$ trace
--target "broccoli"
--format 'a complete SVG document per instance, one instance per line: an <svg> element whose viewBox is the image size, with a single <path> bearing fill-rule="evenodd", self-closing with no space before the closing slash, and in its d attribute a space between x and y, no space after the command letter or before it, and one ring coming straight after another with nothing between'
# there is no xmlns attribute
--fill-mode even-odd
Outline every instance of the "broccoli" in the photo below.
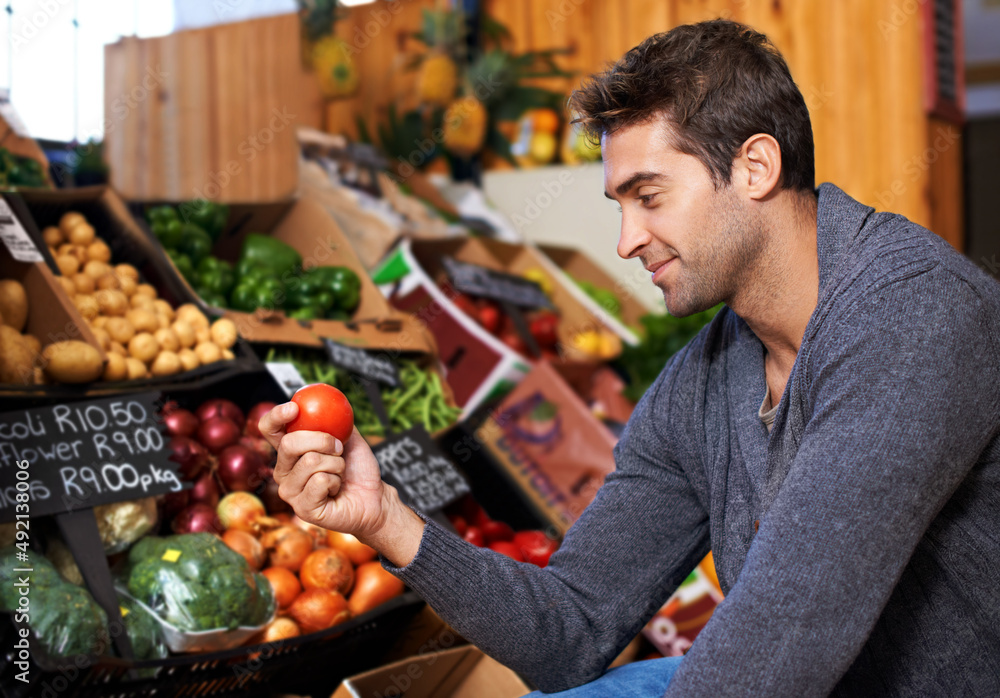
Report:
<svg viewBox="0 0 1000 698"><path fill-rule="evenodd" d="M161 636L160 627L158 623L142 606L125 596L119 595L118 600L124 615L123 620L126 632L131 642L134 656L137 660L159 659L167 656L167 648Z"/></svg>
<svg viewBox="0 0 1000 698"><path fill-rule="evenodd" d="M269 584L259 584L243 557L210 534L202 533L141 540L129 554L128 589L138 599L145 603L167 622L184 631L198 631L219 628L232 629L244 624L250 619L269 618L273 611L273 599ZM140 545L144 546L138 551L134 549Z"/></svg>

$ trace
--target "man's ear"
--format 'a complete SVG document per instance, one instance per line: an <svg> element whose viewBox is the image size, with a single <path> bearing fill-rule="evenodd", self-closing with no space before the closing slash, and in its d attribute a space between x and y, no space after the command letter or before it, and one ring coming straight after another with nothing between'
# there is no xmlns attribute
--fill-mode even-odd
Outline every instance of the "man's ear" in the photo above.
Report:
<svg viewBox="0 0 1000 698"><path fill-rule="evenodd" d="M773 192L777 190L781 180L782 164L780 146L773 136L761 133L753 135L745 141L735 162L734 175L738 178L738 182L745 190L748 197L755 200L764 200Z"/></svg>

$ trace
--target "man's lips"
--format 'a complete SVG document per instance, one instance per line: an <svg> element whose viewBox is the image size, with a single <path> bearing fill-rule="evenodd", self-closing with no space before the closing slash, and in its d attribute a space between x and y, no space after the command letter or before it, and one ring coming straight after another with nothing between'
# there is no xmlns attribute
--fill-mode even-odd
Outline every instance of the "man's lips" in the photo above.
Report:
<svg viewBox="0 0 1000 698"><path fill-rule="evenodd" d="M653 283L657 283L658 277L662 275L662 271L666 269L672 261L676 260L676 256L671 258L657 262L644 268L652 274L652 279Z"/></svg>

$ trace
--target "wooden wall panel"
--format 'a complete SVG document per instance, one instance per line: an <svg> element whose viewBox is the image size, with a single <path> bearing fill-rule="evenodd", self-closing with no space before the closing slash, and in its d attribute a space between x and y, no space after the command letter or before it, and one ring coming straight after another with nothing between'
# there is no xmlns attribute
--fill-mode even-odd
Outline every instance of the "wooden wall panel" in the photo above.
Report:
<svg viewBox="0 0 1000 698"><path fill-rule="evenodd" d="M832 2L789 0L485 0L486 11L510 28L515 51L571 46L561 65L579 73L574 78L545 80L545 86L569 93L585 76L603 69L648 35L682 24L721 16L744 22L766 33L783 53L812 113L818 182L832 181L863 202L903 214L920 223L961 231L960 204L952 204L955 185L948 172L960 170L960 139L934 171L927 159L935 136L922 107L921 12L900 12L895 0L839 0ZM289 15L140 41L129 38L107 48L108 99L140 78L145 64L155 60L171 67L169 82L159 100L150 100L107 139L115 184L127 194L168 191L172 199L188 197L192 181L205 181L267 118L275 103L294 105L297 124L324 125L327 130L355 136L359 116L373 129L391 101L408 110L415 104L415 72L404 69L409 57L421 49L410 35L421 27L422 10L448 4L442 0L381 1L348 9L348 17L337 24L337 34L351 46L361 77L361 89L353 98L320 103L314 79L300 68L297 17ZM286 137L281 147L266 148L239 181L228 186L225 197L267 198L289 188L296 160L293 141ZM148 162L161 163L161 170L150 170ZM953 213L936 215L942 205Z"/></svg>

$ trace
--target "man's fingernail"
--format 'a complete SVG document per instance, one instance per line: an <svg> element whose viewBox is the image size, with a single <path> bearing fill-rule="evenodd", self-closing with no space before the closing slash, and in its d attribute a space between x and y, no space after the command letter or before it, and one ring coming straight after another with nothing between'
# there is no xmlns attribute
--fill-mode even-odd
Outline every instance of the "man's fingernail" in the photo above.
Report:
<svg viewBox="0 0 1000 698"><path fill-rule="evenodd" d="M334 450L338 452L342 452L343 450L343 446L342 442L338 439L334 438Z"/></svg>

